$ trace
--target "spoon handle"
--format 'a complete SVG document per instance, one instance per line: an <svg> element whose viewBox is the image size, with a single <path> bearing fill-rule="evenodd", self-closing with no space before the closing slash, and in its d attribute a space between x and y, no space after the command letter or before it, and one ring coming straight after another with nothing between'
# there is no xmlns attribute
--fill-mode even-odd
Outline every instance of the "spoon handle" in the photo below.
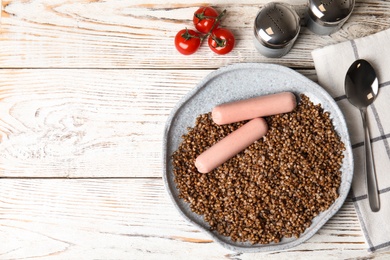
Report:
<svg viewBox="0 0 390 260"><path fill-rule="evenodd" d="M373 160L373 156L371 146L370 139L370 135L367 123L366 109L360 109L363 123L365 140L364 139L365 155L365 167L367 179L368 198L371 209L374 213L380 210L380 202L379 198L377 182L375 169Z"/></svg>

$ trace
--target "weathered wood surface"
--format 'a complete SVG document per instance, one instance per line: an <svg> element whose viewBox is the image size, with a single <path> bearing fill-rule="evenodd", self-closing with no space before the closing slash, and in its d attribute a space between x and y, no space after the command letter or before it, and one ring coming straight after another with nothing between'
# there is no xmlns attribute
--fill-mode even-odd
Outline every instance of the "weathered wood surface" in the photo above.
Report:
<svg viewBox="0 0 390 260"><path fill-rule="evenodd" d="M0 183L2 193L0 208L1 213L0 222L1 259L17 259L26 257L50 257L64 259L74 259L78 257L89 259L246 259L257 259L263 257L268 259L313 258L352 259L377 256L390 257L390 253L376 254L368 254L361 236L361 232L352 203L348 200L339 212L313 237L307 242L293 249L283 252L277 252L250 254L240 254L224 249L183 219L176 211L166 195L161 179L3 179Z"/></svg>
<svg viewBox="0 0 390 260"><path fill-rule="evenodd" d="M260 7L269 1L262 0L258 1L209 1L208 3L221 11L227 9L227 14L222 22L223 26L231 29L238 40L233 53L227 56L218 56L208 50L206 45L198 52L190 58L178 54L173 45L173 38L178 31L186 27L193 28L192 21L193 12L200 5L199 1L187 1L183 2L155 0L141 1L47 1L4 1L1 22L1 45L0 68L40 68L44 67L65 68L73 67L85 68L217 68L224 65L241 62L275 62L273 59L266 59L255 51L252 41L253 21ZM390 13L390 1L357 1L354 12L343 29L331 36L318 36L303 28L293 50L286 56L276 62L290 67L312 67L311 50L327 45L371 34L389 27ZM289 1L298 11L304 8L306 0Z"/></svg>
<svg viewBox="0 0 390 260"><path fill-rule="evenodd" d="M232 29L237 38L237 45L231 54L217 57L204 44L199 52L189 57L180 55L173 47L173 38L178 30L191 26L192 14L201 3L192 0L183 2L158 0L100 1L31 0L27 1L1 1L0 46L0 259L183 259L285 259L306 258L323 259L390 258L387 252L368 253L352 203L349 199L340 211L309 241L289 251L252 254L238 254L223 248L183 219L170 202L162 182L161 146L165 122L174 105L205 76L219 67L240 62L260 62L275 63L291 67L312 79L317 80L310 52L317 48L374 33L390 27L390 1L357 1L353 15L340 31L330 36L318 36L303 28L297 43L288 55L280 59L267 59L256 52L252 43L252 22L259 8L268 1L207 1L219 10L227 9L228 13L221 24ZM290 1L302 15L306 0Z"/></svg>

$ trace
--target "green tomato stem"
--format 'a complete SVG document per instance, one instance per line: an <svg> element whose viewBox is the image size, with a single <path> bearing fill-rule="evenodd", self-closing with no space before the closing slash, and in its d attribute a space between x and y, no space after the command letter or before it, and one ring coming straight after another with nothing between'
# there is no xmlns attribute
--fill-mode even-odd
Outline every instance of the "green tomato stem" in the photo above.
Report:
<svg viewBox="0 0 390 260"><path fill-rule="evenodd" d="M190 34L188 28L186 28L186 31L180 36L182 37L186 40L190 40L192 38L199 38L202 42L210 36L212 32L215 28L221 19L226 13L226 8L224 11L219 14L216 18L214 17L209 17L211 18L215 18L215 20L209 32L206 34L202 36L197 36ZM216 38L212 36L214 40L218 43L218 45L219 47L221 43L223 47L224 45L225 40L220 39L216 39ZM204 13L200 13L202 14L196 14L197 18L202 19L206 18L209 16L204 16Z"/></svg>
<svg viewBox="0 0 390 260"><path fill-rule="evenodd" d="M203 40L208 38L219 22L226 13L226 9L218 15L215 20L209 32L202 37L201 39L203 42Z"/></svg>
<svg viewBox="0 0 390 260"><path fill-rule="evenodd" d="M224 39L218 38L213 35L211 36L216 43L218 45L215 47L225 47L226 45L226 40Z"/></svg>
<svg viewBox="0 0 390 260"><path fill-rule="evenodd" d="M226 13L226 9L221 13L219 14L215 20L214 24L213 25L208 33L209 34L213 31L221 19Z"/></svg>
<svg viewBox="0 0 390 260"><path fill-rule="evenodd" d="M181 33L181 37L182 37L186 40L190 40L192 38L198 38L202 40L204 38L202 37L190 34L188 28L184 29L186 30L182 35Z"/></svg>

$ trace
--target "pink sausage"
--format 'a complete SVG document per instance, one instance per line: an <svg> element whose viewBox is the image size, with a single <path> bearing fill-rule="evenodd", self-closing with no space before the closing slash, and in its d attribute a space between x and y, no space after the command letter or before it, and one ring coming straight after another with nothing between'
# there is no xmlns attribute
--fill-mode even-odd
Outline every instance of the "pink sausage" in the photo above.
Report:
<svg viewBox="0 0 390 260"><path fill-rule="evenodd" d="M255 118L245 124L209 148L201 154L196 158L195 165L200 173L208 173L228 160L240 152L265 135L268 129L265 119L261 118Z"/></svg>
<svg viewBox="0 0 390 260"><path fill-rule="evenodd" d="M297 103L296 98L294 94L290 92L282 92L280 93L256 97L248 99L232 102L223 104L215 107L212 112L212 119L216 124L221 125L240 121L244 120L248 120L253 118L273 115L290 112L296 107Z"/></svg>

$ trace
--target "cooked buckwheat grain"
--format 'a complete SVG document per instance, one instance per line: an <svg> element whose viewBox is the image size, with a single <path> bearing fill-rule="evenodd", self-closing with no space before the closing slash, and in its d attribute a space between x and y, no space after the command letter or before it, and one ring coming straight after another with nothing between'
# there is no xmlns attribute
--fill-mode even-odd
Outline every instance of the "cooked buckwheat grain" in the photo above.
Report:
<svg viewBox="0 0 390 260"><path fill-rule="evenodd" d="M289 113L266 117L269 129L265 136L225 163L208 174L199 173L194 164L196 157L211 146L245 123L241 122L221 126L214 124L209 113L198 116L194 128L188 128L188 133L183 135L181 144L172 156L175 180L180 198L189 203L192 211L203 216L213 230L236 241L265 244L272 242L278 243L283 237L299 237L311 223L312 219L331 205L338 196L338 191L341 181L341 166L345 147L334 129L328 112L324 112L320 105L314 105L307 96L301 94L301 100L295 110Z"/></svg>

